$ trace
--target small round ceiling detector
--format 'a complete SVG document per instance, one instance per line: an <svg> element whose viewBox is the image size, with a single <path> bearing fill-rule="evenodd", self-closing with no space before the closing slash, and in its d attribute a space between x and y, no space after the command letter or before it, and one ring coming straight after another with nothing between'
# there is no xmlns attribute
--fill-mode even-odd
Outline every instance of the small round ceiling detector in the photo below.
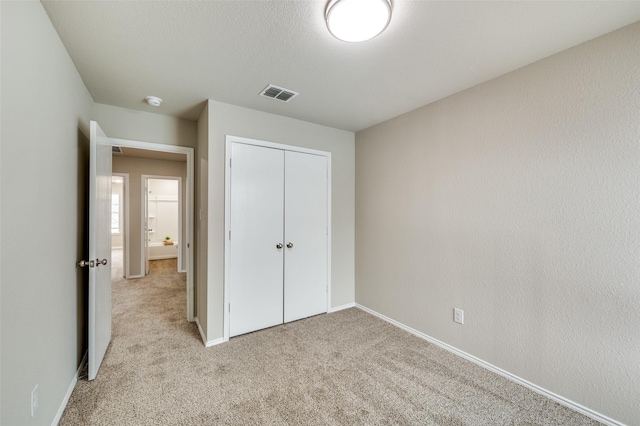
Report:
<svg viewBox="0 0 640 426"><path fill-rule="evenodd" d="M154 96L147 96L145 99L148 104L152 106L156 107L160 106L163 101L161 98Z"/></svg>

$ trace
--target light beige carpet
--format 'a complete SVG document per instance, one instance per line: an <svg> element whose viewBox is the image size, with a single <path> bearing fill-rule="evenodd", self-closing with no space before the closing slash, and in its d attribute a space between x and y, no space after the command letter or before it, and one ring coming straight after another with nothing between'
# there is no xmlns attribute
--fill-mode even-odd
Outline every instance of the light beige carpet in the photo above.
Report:
<svg viewBox="0 0 640 426"><path fill-rule="evenodd" d="M79 380L61 420L61 425L389 425L593 425L598 423L443 350L355 308L310 318L231 339L228 343L205 349L195 326L185 321L185 282L170 261L158 261L155 274L133 281L119 280L114 283L113 339L97 378L92 382Z"/></svg>

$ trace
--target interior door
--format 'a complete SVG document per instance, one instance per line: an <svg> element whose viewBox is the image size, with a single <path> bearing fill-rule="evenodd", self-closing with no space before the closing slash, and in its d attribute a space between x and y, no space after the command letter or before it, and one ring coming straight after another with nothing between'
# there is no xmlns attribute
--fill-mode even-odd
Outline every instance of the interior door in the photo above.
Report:
<svg viewBox="0 0 640 426"><path fill-rule="evenodd" d="M297 152L285 151L285 204L284 315L284 323L327 312L328 258L328 187L328 164L327 157Z"/></svg>
<svg viewBox="0 0 640 426"><path fill-rule="evenodd" d="M230 337L283 323L283 261L284 157L284 151L240 143L232 143L232 153L230 197L230 233L227 237L230 245L230 277L232 284L229 297L229 305Z"/></svg>
<svg viewBox="0 0 640 426"><path fill-rule="evenodd" d="M88 379L93 380L96 376L111 339L111 197L112 165L111 142L96 122L91 120L90 125L89 201L89 293L88 314L89 318Z"/></svg>

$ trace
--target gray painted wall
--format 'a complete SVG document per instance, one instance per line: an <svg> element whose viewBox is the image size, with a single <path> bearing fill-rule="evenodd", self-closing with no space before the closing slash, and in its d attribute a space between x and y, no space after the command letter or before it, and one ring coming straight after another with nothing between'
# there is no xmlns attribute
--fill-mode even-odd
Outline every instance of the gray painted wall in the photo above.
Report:
<svg viewBox="0 0 640 426"><path fill-rule="evenodd" d="M638 116L640 107L640 24L635 24L496 79L365 130L356 134L356 302L596 411L628 424L640 424L640 332L640 160ZM465 309L465 325L453 323L453 307Z"/></svg>
<svg viewBox="0 0 640 426"><path fill-rule="evenodd" d="M196 147L196 122L94 103L42 7L39 2L0 2L2 55L2 97L1 216L0 275L2 300L0 306L2 340L0 361L1 389L0 424L52 424L86 349L86 272L76 267L76 261L84 257L87 250L85 230L88 152L88 121L95 118L110 137ZM30 418L30 394L35 384L39 385L40 407L34 418Z"/></svg>
<svg viewBox="0 0 640 426"><path fill-rule="evenodd" d="M130 251L127 255L131 276L144 275L144 270L141 266L142 252L142 234L143 230L142 213L142 175L154 175L178 177L182 177L182 233L186 238L186 191L186 182L187 166L185 162L129 157L114 155L112 159L112 172L117 173L129 173L129 194L127 198L129 203L129 227L128 234ZM182 253L183 265L187 266L186 246L180 242L180 249ZM176 241L179 236L175 236Z"/></svg>
<svg viewBox="0 0 640 426"><path fill-rule="evenodd" d="M92 119L98 122L102 128L109 137L177 146L196 147L197 141L197 126L196 122L174 117L153 113L133 110L104 104L96 103L92 115Z"/></svg>
<svg viewBox="0 0 640 426"><path fill-rule="evenodd" d="M88 150L88 127L93 101L53 27L40 2L0 2L1 26L1 81L2 139L1 174L1 294L1 425L51 425L76 372L86 347L85 310L87 273L75 265L86 253L85 235ZM34 418L30 419L30 393L37 383L41 404Z"/></svg>
<svg viewBox="0 0 640 426"><path fill-rule="evenodd" d="M223 336L224 235L225 191L225 135L238 136L332 152L332 295L331 308L354 302L354 176L355 154L354 133L222 103L210 100L208 104L208 209L207 216L209 224L208 231L208 279L207 283L208 299L207 315L208 327L207 340L213 340Z"/></svg>

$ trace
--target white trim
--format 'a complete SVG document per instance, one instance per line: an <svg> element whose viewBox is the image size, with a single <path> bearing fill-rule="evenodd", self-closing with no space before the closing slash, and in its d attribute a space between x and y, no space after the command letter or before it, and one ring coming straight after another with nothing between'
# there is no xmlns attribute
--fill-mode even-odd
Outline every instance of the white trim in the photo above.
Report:
<svg viewBox="0 0 640 426"><path fill-rule="evenodd" d="M132 275L127 279L135 279L144 278L144 275Z"/></svg>
<svg viewBox="0 0 640 426"><path fill-rule="evenodd" d="M230 204L231 154L231 149L232 143L239 143L264 147L286 151L304 153L326 157L327 161L327 226L328 230L327 235L327 313L330 312L332 287L331 271L332 223L332 208L331 204L332 196L332 183L331 179L332 173L332 154L329 152L311 149L295 146L235 136L230 135L226 135L225 142L225 219L224 256L224 278L223 327L223 342L229 341L230 335L229 306L230 282L230 246L228 243L228 237L230 230L230 214L231 208Z"/></svg>
<svg viewBox="0 0 640 426"><path fill-rule="evenodd" d="M321 156L330 157L331 153L330 152L311 149L297 146L278 143L248 138L230 135L226 135L226 140L228 144L231 141L245 144L258 146L289 151L312 154Z"/></svg>
<svg viewBox="0 0 640 426"><path fill-rule="evenodd" d="M490 371L508 379L575 411L609 426L626 426L624 424L586 407L532 383L522 378L474 356L403 324L386 316L366 307L356 303L356 307L389 323L414 335L438 346L452 353L476 364Z"/></svg>
<svg viewBox="0 0 640 426"><path fill-rule="evenodd" d="M169 200L173 202L177 201L178 205L178 221L179 225L178 230L178 241L183 241L183 225L187 225L183 223L182 204L183 197L182 182L182 176L154 175L141 175L141 188L142 206L150 201L144 188L147 188L149 179L164 180L178 180L178 195L177 200ZM175 256L166 257L156 256L152 257L148 256L148 252L145 247L148 236L144 233L142 233L141 249L142 269L140 270L145 270L145 276L146 274L146 260L156 260L168 258L174 258ZM184 263L182 253L183 248L179 247L177 251L177 259L178 257L177 268L177 272L184 272ZM146 208L141 208L142 219L142 223L146 223L145 211L148 215L148 207ZM154 201L169 201L162 199L160 200L151 200Z"/></svg>
<svg viewBox="0 0 640 426"><path fill-rule="evenodd" d="M149 256L149 260L159 260L170 259L174 259L178 257L175 255L158 255L156 256ZM183 271L179 271L177 272L181 272Z"/></svg>
<svg viewBox="0 0 640 426"><path fill-rule="evenodd" d="M356 306L355 302L353 302L351 303L346 304L339 306L330 308L328 311L328 313L332 313L347 309L351 308Z"/></svg>
<svg viewBox="0 0 640 426"><path fill-rule="evenodd" d="M69 400L82 371L86 364L88 355L88 352L85 351L85 353L75 374L71 381L67 391L55 416L52 422L52 426L57 426L69 401Z"/></svg>
<svg viewBox="0 0 640 426"><path fill-rule="evenodd" d="M196 324L202 340L206 347L206 337L203 331L200 323L198 317L195 317L195 322Z"/></svg>
<svg viewBox="0 0 640 426"><path fill-rule="evenodd" d="M205 344L206 349L207 348L218 345L224 343L224 339L223 338L219 338L209 341L208 340Z"/></svg>
<svg viewBox="0 0 640 426"><path fill-rule="evenodd" d="M229 316L230 294L230 246L228 243L228 238L230 226L230 216L231 208L230 203L231 199L230 192L231 168L230 166L231 160L231 141L228 135L226 136L225 153L225 214L224 218L225 222L224 241L224 255L223 290L223 341L226 342L230 339L230 320Z"/></svg>
<svg viewBox="0 0 640 426"><path fill-rule="evenodd" d="M331 310L332 291L332 236L332 156L330 152L326 152L325 155L327 159L327 306L327 313Z"/></svg>
<svg viewBox="0 0 640 426"><path fill-rule="evenodd" d="M194 280L195 270L193 270L194 260L194 180L194 148L174 145L169 145L115 138L110 138L114 145L139 149L182 154L186 155L187 170L186 185L186 192L184 200L186 207L186 228L187 236L182 240L185 245L187 252L186 266L187 278L187 319L190 323L194 321L194 300L195 296L194 285ZM144 274L140 276L131 276L128 278L143 278Z"/></svg>
<svg viewBox="0 0 640 426"><path fill-rule="evenodd" d="M224 343L224 339L222 338L215 339L210 341L207 341L206 337L201 327L201 325L198 319L198 317L195 317L195 322L197 326L202 340L206 348L214 346L219 344Z"/></svg>
<svg viewBox="0 0 640 426"><path fill-rule="evenodd" d="M123 178L123 195L121 204L124 209L123 225L121 227L121 232L123 236L124 247L120 247L123 249L123 274L126 279L133 278L130 273L130 264L129 260L130 246L129 230L130 222L130 212L129 207L130 203L129 196L129 173L116 173L112 172L112 176L118 176Z"/></svg>

